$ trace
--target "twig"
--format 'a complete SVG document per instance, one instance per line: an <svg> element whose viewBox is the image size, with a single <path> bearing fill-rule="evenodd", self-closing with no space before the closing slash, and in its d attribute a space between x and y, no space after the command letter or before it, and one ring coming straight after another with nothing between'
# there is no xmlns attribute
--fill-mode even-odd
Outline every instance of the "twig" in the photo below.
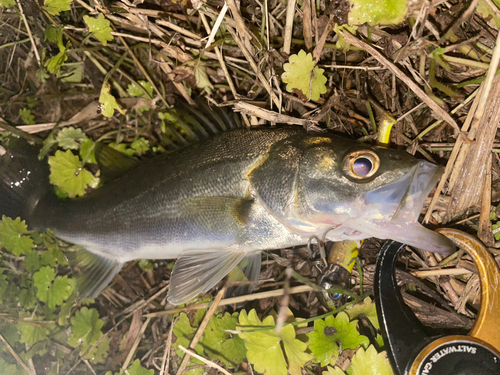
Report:
<svg viewBox="0 0 500 375"><path fill-rule="evenodd" d="M204 49L208 49L213 42L221 24L228 9L228 6L226 2L225 2L217 18L211 31L209 31L210 30L209 26L208 29L209 35L207 42ZM204 26L207 28L208 24ZM201 15L204 17L203 13Z"/></svg>
<svg viewBox="0 0 500 375"><path fill-rule="evenodd" d="M269 298L282 296L284 293L283 289L275 290L241 296L229 298L222 300L219 304L219 306L231 305L250 301ZM193 310L206 309L209 305L209 303L203 303L194 305L162 311L146 314L144 316L149 318L158 317L171 314ZM308 292L315 290L307 285L300 285L302 286L291 287L288 293L293 294Z"/></svg>
<svg viewBox="0 0 500 375"><path fill-rule="evenodd" d="M169 366L170 362L170 352L172 341L172 339L173 329L178 319L177 317L171 324L164 353L163 359L162 360L162 364L161 368L160 375L164 375L166 369L168 375Z"/></svg>
<svg viewBox="0 0 500 375"><path fill-rule="evenodd" d="M7 347L10 352L19 364L25 369L27 373L31 375L33 374L27 366L13 349L10 345L4 338L0 333L0 339Z"/></svg>
<svg viewBox="0 0 500 375"><path fill-rule="evenodd" d="M491 9L495 14L498 17L500 17L500 11L496 5L492 0L486 0L486 1L491 8Z"/></svg>
<svg viewBox="0 0 500 375"><path fill-rule="evenodd" d="M279 335L288 317L288 309L290 301L290 295L288 292L290 288L290 280L294 271L291 267L287 267L285 271L286 277L284 287L285 294L282 298L276 321L276 326L275 330Z"/></svg>
<svg viewBox="0 0 500 375"><path fill-rule="evenodd" d="M16 0L23 22L25 25L29 38L31 41L33 50L39 66L41 66L41 59L39 54L29 25L23 10L20 0Z"/></svg>
<svg viewBox="0 0 500 375"><path fill-rule="evenodd" d="M36 144L43 144L43 140L24 131L6 123L4 121L1 117L0 120L0 129L2 129L15 135L26 139L27 140Z"/></svg>
<svg viewBox="0 0 500 375"><path fill-rule="evenodd" d="M179 349L180 349L186 353L186 354L185 358L189 356L191 356L201 361L207 365L218 370L224 374L227 375L233 375L220 366L213 362L201 356L200 356L192 351L185 348L181 345L179 345ZM179 371L177 374L180 375Z"/></svg>
<svg viewBox="0 0 500 375"><path fill-rule="evenodd" d="M293 23L295 14L295 10L296 0L287 0L286 19L283 46L283 52L289 55L291 50L291 45L293 30Z"/></svg>
<svg viewBox="0 0 500 375"><path fill-rule="evenodd" d="M179 33L189 37L190 38L197 40L201 40L202 38L198 35L191 32L177 25L167 21L161 19L154 22L159 25L165 26Z"/></svg>
<svg viewBox="0 0 500 375"><path fill-rule="evenodd" d="M131 48L128 45L122 36L118 36L121 42L125 47L129 54L132 58L133 59L135 64L144 75L145 77L152 86L157 95L159 96L161 100L168 109L169 105L164 97L157 87L155 83L151 78L146 70L142 65L141 63L135 55Z"/></svg>
<svg viewBox="0 0 500 375"><path fill-rule="evenodd" d="M194 349L198 343L205 329L223 297L226 291L226 287L223 287L219 292L213 302L206 314L189 346L190 349ZM181 363L177 372L177 375L180 375L184 372L192 354L188 353L187 352Z"/></svg>
<svg viewBox="0 0 500 375"><path fill-rule="evenodd" d="M253 57L250 53L246 48L243 42L236 33L231 27L226 25L227 29L230 33L235 41L238 45L247 60L250 64L254 72L257 76L260 82L264 88L270 96L273 103L279 108L281 103L280 103L279 99L273 91L266 78L255 62Z"/></svg>
<svg viewBox="0 0 500 375"><path fill-rule="evenodd" d="M300 119L261 108L257 106L244 102L239 102L234 105L234 111L240 111L247 114L261 118L265 119L268 121L276 123L284 123L304 126L308 129L315 130L321 130L317 126L317 122L312 120Z"/></svg>
<svg viewBox="0 0 500 375"><path fill-rule="evenodd" d="M313 44L312 25L312 19L311 0L303 0L303 33L306 49L309 52L312 48Z"/></svg>
<svg viewBox="0 0 500 375"><path fill-rule="evenodd" d="M234 98L237 98L237 92L228 70L224 57L220 48L217 45L214 49L218 60L220 64L225 76ZM215 37L215 33L220 26L221 25L216 23L220 20L222 21L222 17L218 17L215 24L213 29L211 30L205 15L206 14L200 13L200 17L203 23L206 30L210 35ZM209 39L205 48L206 49L210 44L212 40Z"/></svg>
<svg viewBox="0 0 500 375"><path fill-rule="evenodd" d="M233 18L236 24L236 28L242 38L243 44L248 52L249 52L253 55L255 52L255 48L251 45L252 34L247 28L238 8L234 0L226 0L228 6L231 11Z"/></svg>
<svg viewBox="0 0 500 375"><path fill-rule="evenodd" d="M125 371L133 357L137 348L148 325L151 319L152 318L147 318L147 319L143 324L140 331L137 336L132 347L129 352L127 357L123 364L122 369Z"/></svg>
<svg viewBox="0 0 500 375"><path fill-rule="evenodd" d="M446 269L434 270L432 270L414 271L410 273L419 278L434 276L458 275L460 275L472 273L473 272L464 268L448 268Z"/></svg>
<svg viewBox="0 0 500 375"><path fill-rule="evenodd" d="M417 96L431 108L438 117L452 126L458 133L461 137L465 138L465 136L455 121L450 115L450 114L443 109L434 101L414 82L405 75L395 64L390 61L372 46L357 38L348 32L346 31L339 31L348 43L358 47L364 49L378 61L392 72L398 78L404 82Z"/></svg>

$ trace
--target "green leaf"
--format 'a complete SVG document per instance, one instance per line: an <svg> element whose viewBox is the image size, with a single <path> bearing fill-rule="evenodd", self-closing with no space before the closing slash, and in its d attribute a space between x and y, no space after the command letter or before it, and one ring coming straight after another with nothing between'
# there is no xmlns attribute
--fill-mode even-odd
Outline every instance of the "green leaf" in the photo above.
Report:
<svg viewBox="0 0 500 375"><path fill-rule="evenodd" d="M80 157L82 161L87 162L85 163L97 164L95 157L94 147L94 143L90 138L86 138L82 143L80 149Z"/></svg>
<svg viewBox="0 0 500 375"><path fill-rule="evenodd" d="M72 127L68 127L62 129L57 135L56 139L60 147L66 150L69 149L75 149L73 150L79 149L82 143L87 137L84 132L80 129L76 129Z"/></svg>
<svg viewBox="0 0 500 375"><path fill-rule="evenodd" d="M33 240L29 237L25 235L27 232L27 228L25 221L21 221L19 217L14 220L3 215L0 224L0 245L17 256L28 253L33 250L34 245Z"/></svg>
<svg viewBox="0 0 500 375"><path fill-rule="evenodd" d="M54 145L57 144L56 138L54 136L54 131L53 131L44 139L42 148L41 149L38 156L39 160L42 160L47 154Z"/></svg>
<svg viewBox="0 0 500 375"><path fill-rule="evenodd" d="M26 98L28 106L31 109L35 108L38 104L38 99L35 97L29 96Z"/></svg>
<svg viewBox="0 0 500 375"><path fill-rule="evenodd" d="M37 69L36 74L35 74L37 78L40 83L45 83L50 76L44 67L39 67L41 68Z"/></svg>
<svg viewBox="0 0 500 375"><path fill-rule="evenodd" d="M336 317L328 316L323 320L319 319L314 322L314 331L307 334L309 338L309 348L314 356L315 361L321 363L321 366L331 365L335 365L340 350L339 343L342 349L356 349L361 345L365 347L369 345L369 340L366 336L360 335L356 328L357 321L350 322L348 316L345 312L341 312Z"/></svg>
<svg viewBox="0 0 500 375"><path fill-rule="evenodd" d="M304 364L311 360L311 356L305 352L308 345L295 338L295 331L293 325L285 325L279 334L274 329L270 330L240 333L239 336L244 340L247 351L247 358L250 363L254 365L255 370L266 375L286 375L288 372L293 375L299 375ZM261 322L254 308L247 314L245 310L241 311L239 317L239 324L238 328L247 331L253 330L260 327L272 326L276 325L272 316L268 316ZM282 343L284 351L280 348Z"/></svg>
<svg viewBox="0 0 500 375"><path fill-rule="evenodd" d="M174 72L179 75L178 76L177 80L182 80L186 82L189 82L191 87L195 86L199 88L203 89L210 95L213 89L214 88L209 79L206 69L206 64L199 59L193 59L176 68ZM194 78L194 85L192 82Z"/></svg>
<svg viewBox="0 0 500 375"><path fill-rule="evenodd" d="M58 45L60 49L64 48L63 39L63 27L57 27L52 25L48 25L45 29L45 39L50 42L54 43Z"/></svg>
<svg viewBox="0 0 500 375"><path fill-rule="evenodd" d="M40 257L37 251L31 251L25 256L25 260L24 263L25 267L28 272L33 273L37 271L41 268L42 265Z"/></svg>
<svg viewBox="0 0 500 375"><path fill-rule="evenodd" d="M25 125L31 125L35 124L35 119L33 114L32 116L31 110L26 108L22 108L24 109L19 109L19 115L21 118L21 119Z"/></svg>
<svg viewBox="0 0 500 375"><path fill-rule="evenodd" d="M227 313L222 316L212 316L212 317L204 332L204 334L200 342L203 346L205 352L211 360L220 360L228 367L235 367L241 363L246 357L246 353L244 341L237 335L233 336L225 331L228 330L235 330L238 319L238 313L231 314Z"/></svg>
<svg viewBox="0 0 500 375"><path fill-rule="evenodd" d="M93 36L101 42L104 46L108 44L106 43L114 39L111 33L112 30L110 26L110 21L106 19L102 13L100 13L97 18L93 18L88 16L84 16L83 18Z"/></svg>
<svg viewBox="0 0 500 375"><path fill-rule="evenodd" d="M375 341L377 344L379 349L382 348L384 348L385 345L383 337L381 334L377 334L376 338L375 336Z"/></svg>
<svg viewBox="0 0 500 375"><path fill-rule="evenodd" d="M63 277L59 276L55 277L55 272L53 268L46 265L33 275L34 285L37 289L37 296L39 300L46 303L51 308L61 305L73 292L75 284L74 280L70 279L66 276Z"/></svg>
<svg viewBox="0 0 500 375"><path fill-rule="evenodd" d="M316 67L311 54L302 50L296 55L291 55L289 59L289 63L284 64L284 72L282 76L283 83L287 83L286 90L289 92L293 92L297 90L304 95L306 99L316 101L319 99L320 95L326 93L326 86L327 78L323 75L324 70Z"/></svg>
<svg viewBox="0 0 500 375"><path fill-rule="evenodd" d="M3 374L14 375L28 375L28 371L27 373L22 366L14 364L10 364L5 361L1 356L0 359L0 370L1 368ZM0 0L0 7L2 4L2 0Z"/></svg>
<svg viewBox="0 0 500 375"><path fill-rule="evenodd" d="M130 156L133 156L135 153L136 152L132 149L127 147L127 145L123 143L117 144L113 142L112 142L108 145L112 148L118 151L126 154Z"/></svg>
<svg viewBox="0 0 500 375"><path fill-rule="evenodd" d="M150 149L150 145L148 140L143 137L140 137L140 138L132 142L131 147L135 152L136 154L140 155L149 150Z"/></svg>
<svg viewBox="0 0 500 375"><path fill-rule="evenodd" d="M60 81L66 83L79 83L82 81L84 72L84 61L78 61L76 62L66 63L61 67L60 72Z"/></svg>
<svg viewBox="0 0 500 375"><path fill-rule="evenodd" d="M99 100L101 107L102 114L106 117L111 118L113 115L115 109L119 111L124 116L125 112L118 104L115 97L110 93L110 86L108 83L104 83L101 89Z"/></svg>
<svg viewBox="0 0 500 375"><path fill-rule="evenodd" d="M34 322L29 322L20 320L22 321L18 321L17 326L18 329L21 334L20 342L29 345L27 346L32 346L36 343L48 339L47 332L45 328L39 324Z"/></svg>
<svg viewBox="0 0 500 375"><path fill-rule="evenodd" d="M36 302L37 302L35 294L33 288L28 288L30 289L23 288L20 292L18 298L20 305L26 309L30 309L34 307Z"/></svg>
<svg viewBox="0 0 500 375"><path fill-rule="evenodd" d="M145 97L144 91L134 82L133 82L128 85L127 89L127 93L132 96L135 97ZM153 95L153 87L151 83L146 81L140 80L136 82L147 92L147 93L151 98Z"/></svg>
<svg viewBox="0 0 500 375"><path fill-rule="evenodd" d="M71 9L72 0L46 0L44 1L45 9L48 13L52 15L57 16L61 13L59 12L67 11Z"/></svg>
<svg viewBox="0 0 500 375"><path fill-rule="evenodd" d="M69 197L81 196L85 194L85 189L88 187L96 187L98 182L97 178L93 176L90 172L82 167L79 157L74 155L70 150L65 151L67 152L57 151L54 156L50 156L48 162L49 163L51 172L50 177L50 182L58 186L63 192L67 193Z"/></svg>
<svg viewBox="0 0 500 375"><path fill-rule="evenodd" d="M380 325L377 314L376 307L375 303L371 299L370 297L366 297L363 302L364 303L359 303L353 306L352 308L345 310L351 320L357 319L361 315L365 316L371 322L375 329L380 329Z"/></svg>
<svg viewBox="0 0 500 375"><path fill-rule="evenodd" d="M40 254L41 262L42 266L47 266L56 267L57 265L57 260L55 256L49 251L42 251Z"/></svg>
<svg viewBox="0 0 500 375"><path fill-rule="evenodd" d="M361 347L352 358L351 366L352 374L355 375L392 375L394 374L385 352L377 353L377 352L373 345L370 345L366 351Z"/></svg>
<svg viewBox="0 0 500 375"><path fill-rule="evenodd" d="M109 341L110 341L109 337L105 337L98 345L87 354L84 358L91 360L94 363L104 363L104 362L108 355L109 347Z"/></svg>
<svg viewBox="0 0 500 375"><path fill-rule="evenodd" d="M105 323L99 318L99 315L96 309L90 309L84 307L75 313L75 316L71 318L71 333L68 339L68 344L76 348L81 345L81 353L85 352L99 340L103 335L101 329ZM109 349L109 340L105 340L92 350L86 358L93 359L102 360L104 352ZM99 348L102 344L103 348Z"/></svg>
<svg viewBox="0 0 500 375"><path fill-rule="evenodd" d="M8 8L13 6L16 5L16 1L14 0L0 0L0 7L4 8Z"/></svg>
<svg viewBox="0 0 500 375"><path fill-rule="evenodd" d="M44 65L50 73L55 74L53 75L59 76L60 70L64 62L68 60L68 58L66 54L66 47L62 46L60 46L60 50L58 54L45 61Z"/></svg>
<svg viewBox="0 0 500 375"><path fill-rule="evenodd" d="M131 367L126 371L127 375L154 375L154 370L152 369L146 369L141 366L140 361L139 359L136 359L133 363Z"/></svg>
<svg viewBox="0 0 500 375"><path fill-rule="evenodd" d="M345 375L344 371L343 371L337 366L334 368L328 366L327 369L327 371L323 371L322 374L323 375Z"/></svg>
<svg viewBox="0 0 500 375"><path fill-rule="evenodd" d="M186 348L188 348L197 330L197 327L191 327L189 319L185 313L181 313L177 322L174 327L173 332L177 339L173 345L175 350L178 357L182 359L186 355L179 347L179 344ZM204 355L202 346L198 344L195 349L195 352L201 355ZM197 363L202 364L202 361Z"/></svg>
<svg viewBox="0 0 500 375"><path fill-rule="evenodd" d="M4 302L3 301L4 295L8 288L9 288L9 284L7 278L7 276L2 273L0 273L0 303Z"/></svg>
<svg viewBox="0 0 500 375"><path fill-rule="evenodd" d="M486 0L479 0L476 10L482 17L492 28L496 28L500 27L500 18L497 14L491 7ZM491 1L498 7L500 6L500 1L496 0Z"/></svg>
<svg viewBox="0 0 500 375"><path fill-rule="evenodd" d="M184 358L185 354L179 347L181 344L184 348L188 348L197 330L197 327L191 327L189 319L185 313L181 313L178 320L173 328L173 332L176 337L176 341L173 345L177 355L180 359ZM186 372L186 374L193 375L200 375L204 373L204 369L197 369ZM195 352L200 355L204 355L203 349L202 345L198 344L195 348ZM196 359L190 359L190 366L203 364L202 362Z"/></svg>
<svg viewBox="0 0 500 375"><path fill-rule="evenodd" d="M152 262L146 259L140 259L138 262L138 264L139 268L143 271L147 271L155 269L154 268L154 266Z"/></svg>
<svg viewBox="0 0 500 375"><path fill-rule="evenodd" d="M373 26L376 25L391 25L403 22L407 11L407 0L381 0L377 1L369 0L352 0L350 3L350 7L348 19L348 24L351 26L355 25L358 26L367 23Z"/></svg>
<svg viewBox="0 0 500 375"><path fill-rule="evenodd" d="M493 231L498 228L500 227L500 221L498 222L497 223L492 225L492 231ZM500 240L500 232L498 232L494 234L494 236L497 241Z"/></svg>

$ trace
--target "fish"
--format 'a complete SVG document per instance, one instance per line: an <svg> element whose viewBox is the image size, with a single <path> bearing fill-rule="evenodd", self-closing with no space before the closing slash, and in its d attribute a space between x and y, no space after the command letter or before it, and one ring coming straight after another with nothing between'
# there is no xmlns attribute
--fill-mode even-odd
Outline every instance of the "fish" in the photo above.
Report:
<svg viewBox="0 0 500 375"><path fill-rule="evenodd" d="M78 288L81 298L95 298L110 282L126 262L138 259L177 259L172 272L167 300L174 305L186 303L199 294L209 291L239 264L246 263L245 273L250 281L257 280L260 271L262 251L305 245L311 236L322 237L332 241L359 240L372 237L395 240L429 251L446 253L455 247L449 239L421 225L418 220L425 199L440 177L443 167L416 158L404 151L368 145L327 132L311 132L298 127L259 127L250 129L228 125L227 129L166 154L139 161L103 145L96 149L96 155L106 182L85 196L73 199L59 199L50 183L48 162L38 160L39 148L21 139L10 137L3 141L4 154L0 157L0 214L24 219L31 229L41 231L49 228L58 238L84 248L75 254L72 262L82 275ZM114 169L113 162L119 159L120 167Z"/></svg>

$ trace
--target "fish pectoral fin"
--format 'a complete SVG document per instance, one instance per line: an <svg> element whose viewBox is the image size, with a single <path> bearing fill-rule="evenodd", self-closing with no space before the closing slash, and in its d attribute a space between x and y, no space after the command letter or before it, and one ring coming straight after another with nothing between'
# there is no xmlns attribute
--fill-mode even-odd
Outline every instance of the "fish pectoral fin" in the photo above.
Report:
<svg viewBox="0 0 500 375"><path fill-rule="evenodd" d="M246 252L224 249L205 249L201 250L189 250L184 252L175 263L170 282L170 286L167 299L170 303L177 305L185 303L189 301L199 294L206 292L212 288L236 266L245 256Z"/></svg>
<svg viewBox="0 0 500 375"><path fill-rule="evenodd" d="M108 181L112 180L120 176L127 171L141 163L135 158L116 150L109 146L98 141L95 146L95 155L101 174L103 180Z"/></svg>
<svg viewBox="0 0 500 375"><path fill-rule="evenodd" d="M209 226L214 226L213 230L221 229L226 232L236 227L246 225L249 219L249 212L254 201L251 199L214 196L216 197L198 197L186 199L182 201L180 208L187 216L191 215L195 217L201 216L205 218L205 224Z"/></svg>
<svg viewBox="0 0 500 375"><path fill-rule="evenodd" d="M121 269L124 264L117 261L91 252L84 249L75 252L66 254L71 267L76 278L77 285L78 297L83 299L86 298L92 299L98 296L101 291L110 283L113 278Z"/></svg>
<svg viewBox="0 0 500 375"><path fill-rule="evenodd" d="M245 256L245 258L234 268L229 272L228 281L235 284L235 285L229 288L226 294L226 297L243 295L251 293L259 277L261 268L261 252L256 253L251 253Z"/></svg>

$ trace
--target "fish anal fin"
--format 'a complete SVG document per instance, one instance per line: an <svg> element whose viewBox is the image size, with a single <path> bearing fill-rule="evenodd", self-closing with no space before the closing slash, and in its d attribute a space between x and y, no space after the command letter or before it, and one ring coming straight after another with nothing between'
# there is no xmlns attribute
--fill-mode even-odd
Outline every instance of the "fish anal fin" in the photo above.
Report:
<svg viewBox="0 0 500 375"><path fill-rule="evenodd" d="M212 288L234 268L245 256L245 252L226 249L203 249L201 250L189 250L184 252L176 262L172 274L167 300L172 304L177 305L185 303L189 301L199 294L209 291Z"/></svg>
<svg viewBox="0 0 500 375"><path fill-rule="evenodd" d="M124 264L117 261L89 251L82 249L72 253L66 253L71 267L76 277L77 285L78 297L82 299L88 298L92 299L98 296L101 291L110 283L113 278L121 269Z"/></svg>
<svg viewBox="0 0 500 375"><path fill-rule="evenodd" d="M111 147L100 142L95 144L95 152L96 160L99 166L103 180L109 181L120 176L129 170L141 163L136 159L121 152L116 150Z"/></svg>

